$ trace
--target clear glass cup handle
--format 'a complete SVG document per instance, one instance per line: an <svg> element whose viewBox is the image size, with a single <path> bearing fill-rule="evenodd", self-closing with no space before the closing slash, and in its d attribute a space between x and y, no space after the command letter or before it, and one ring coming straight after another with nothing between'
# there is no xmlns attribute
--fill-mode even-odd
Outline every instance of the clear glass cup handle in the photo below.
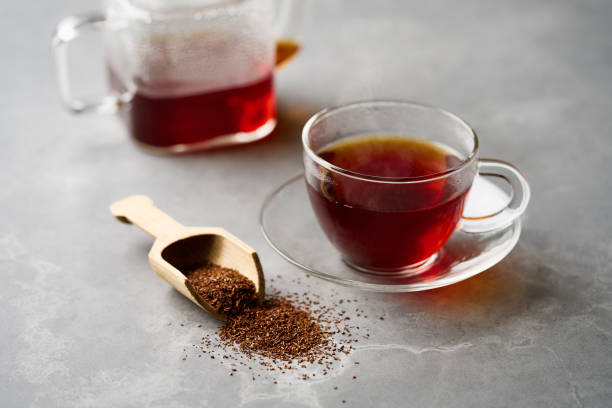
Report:
<svg viewBox="0 0 612 408"><path fill-rule="evenodd" d="M497 230L506 227L523 214L527 207L530 197L530 188L526 178L522 172L516 167L511 164L504 161L493 159L480 159L478 163L478 174L481 176L489 176L500 177L506 180L510 185L512 189L512 196L510 201L506 207L495 213L474 217L463 217L460 226L461 231L473 233L482 233Z"/></svg>
<svg viewBox="0 0 612 408"><path fill-rule="evenodd" d="M62 101L67 108L75 113L95 112L100 113L115 113L122 105L130 100L132 95L129 91L119 95L113 95L109 94L98 100L92 100L80 99L73 97L68 60L68 47L69 43L78 38L81 33L85 30L100 30L105 28L106 24L106 18L104 12L100 11L91 12L64 18L57 26L52 39L52 48L60 93Z"/></svg>

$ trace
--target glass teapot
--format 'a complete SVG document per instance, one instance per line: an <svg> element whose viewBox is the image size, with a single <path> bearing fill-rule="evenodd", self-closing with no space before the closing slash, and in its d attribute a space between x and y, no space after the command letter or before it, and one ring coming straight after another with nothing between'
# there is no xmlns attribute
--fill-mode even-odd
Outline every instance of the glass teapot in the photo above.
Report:
<svg viewBox="0 0 612 408"><path fill-rule="evenodd" d="M58 25L52 42L62 101L74 113L94 111L100 113L117 112L123 120L133 139L146 149L158 152L182 152L209 149L251 142L268 136L276 126L276 102L273 77L276 59L276 37L279 30L289 20L291 1L285 0L108 0L103 11L65 18ZM102 100L77 99L73 95L68 59L68 46L83 30L103 30L106 69L110 91Z"/></svg>

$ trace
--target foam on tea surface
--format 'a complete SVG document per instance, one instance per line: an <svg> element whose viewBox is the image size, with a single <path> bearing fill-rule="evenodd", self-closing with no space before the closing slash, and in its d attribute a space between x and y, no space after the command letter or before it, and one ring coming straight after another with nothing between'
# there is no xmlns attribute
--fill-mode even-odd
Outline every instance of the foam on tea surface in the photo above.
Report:
<svg viewBox="0 0 612 408"><path fill-rule="evenodd" d="M418 139L395 136L379 135L381 136L364 136L345 139L325 147L317 154L322 158L340 168L364 175L382 177L396 178L425 176L443 172L453 165L457 165L461 161L449 147Z"/></svg>

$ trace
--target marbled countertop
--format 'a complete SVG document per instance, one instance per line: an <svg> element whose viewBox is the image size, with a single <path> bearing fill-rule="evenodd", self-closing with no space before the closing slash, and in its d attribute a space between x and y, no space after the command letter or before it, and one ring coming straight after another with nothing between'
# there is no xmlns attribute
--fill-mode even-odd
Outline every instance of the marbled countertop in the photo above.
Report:
<svg viewBox="0 0 612 408"><path fill-rule="evenodd" d="M0 100L1 170L0 289L0 407L104 406L315 406L384 406L469 407L609 407L612 403L612 183L610 167L612 150L612 3L608 1L463 1L399 2L343 1L317 2L302 33L304 52L278 75L280 129L274 137L247 147L184 157L159 157L144 153L131 144L120 123L109 116L71 116L60 107L50 61L49 38L55 23L64 15L98 7L97 1L5 2L0 6L2 96ZM279 257L264 241L256 219L264 195L301 168L299 130L308 116L323 107L366 98L395 98L416 100L445 107L470 121L481 137L482 155L513 161L527 173L534 193L519 244L502 263L470 280L435 291L396 295L365 293L312 279L294 283L303 273ZM276 384L241 371L231 378L220 362L198 357L192 345L218 325L156 276L145 261L151 240L138 230L115 222L108 212L109 202L135 192L150 195L160 207L187 225L222 225L258 250L267 275L284 276L269 285L291 292L308 284L313 293L354 298L371 315L386 318L359 321L371 334L325 378L297 381L292 375L280 376ZM93 59L100 54L93 46L85 49ZM81 71L82 80L102 73Z"/></svg>

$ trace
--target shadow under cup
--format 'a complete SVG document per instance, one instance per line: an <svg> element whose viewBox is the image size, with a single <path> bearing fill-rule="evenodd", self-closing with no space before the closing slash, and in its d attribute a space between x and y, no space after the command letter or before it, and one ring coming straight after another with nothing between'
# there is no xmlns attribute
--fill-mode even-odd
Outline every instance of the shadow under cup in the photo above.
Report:
<svg viewBox="0 0 612 408"><path fill-rule="evenodd" d="M406 274L419 273L430 263L458 226L461 219L466 198L477 171L478 140L470 126L455 115L437 108L406 102L373 101L353 104L321 111L309 120L303 130L305 176L309 198L319 223L329 240L338 250L346 263L359 270L380 274ZM446 165L441 172L408 177L382 177L362 174L338 167L319 156L322 150L343 140L363 136L372 136L374 144L378 136L423 140L444 148L450 153L446 158Z"/></svg>

